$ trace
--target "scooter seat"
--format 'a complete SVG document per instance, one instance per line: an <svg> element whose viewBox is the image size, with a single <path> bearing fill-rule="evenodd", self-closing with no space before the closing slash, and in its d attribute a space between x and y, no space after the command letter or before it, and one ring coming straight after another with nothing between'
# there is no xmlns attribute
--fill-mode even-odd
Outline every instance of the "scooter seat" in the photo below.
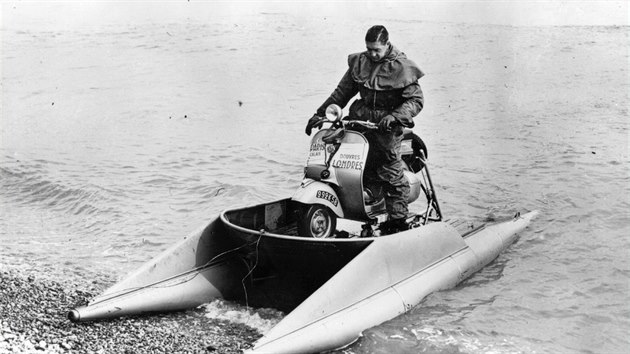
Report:
<svg viewBox="0 0 630 354"><path fill-rule="evenodd" d="M428 158L428 150L423 140L410 129L404 129L403 134L403 140L411 140L411 144L414 155L421 156L420 153L421 151L424 155L424 159Z"/></svg>
<svg viewBox="0 0 630 354"><path fill-rule="evenodd" d="M428 151L426 145L418 135L414 134L412 130L408 129L405 129L403 137L402 150L402 158L406 163L411 171L417 173L424 168L424 161L428 156Z"/></svg>

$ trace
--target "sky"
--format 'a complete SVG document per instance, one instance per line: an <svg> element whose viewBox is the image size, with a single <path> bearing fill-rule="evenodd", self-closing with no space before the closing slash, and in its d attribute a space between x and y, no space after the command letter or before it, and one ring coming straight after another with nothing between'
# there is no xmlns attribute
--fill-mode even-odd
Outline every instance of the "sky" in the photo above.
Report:
<svg viewBox="0 0 630 354"><path fill-rule="evenodd" d="M3 28L46 27L57 29L84 27L131 22L175 22L190 18L202 21L220 16L228 20L262 12L278 12L307 17L324 16L341 20L349 16L371 16L423 21L511 25L519 26L530 25L629 25L629 2L608 0L590 1L572 1L550 0L544 1L518 0L514 1L484 0L452 1L410 1L392 0L370 1L277 1L250 0L216 1L188 0L155 1L89 0L43 1L1 0L1 23Z"/></svg>

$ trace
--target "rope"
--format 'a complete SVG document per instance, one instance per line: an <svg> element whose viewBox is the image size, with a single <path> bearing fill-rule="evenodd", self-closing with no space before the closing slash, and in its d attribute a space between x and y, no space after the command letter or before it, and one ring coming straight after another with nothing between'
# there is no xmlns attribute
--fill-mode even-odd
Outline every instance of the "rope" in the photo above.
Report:
<svg viewBox="0 0 630 354"><path fill-rule="evenodd" d="M258 264L259 258L259 243L262 237L262 234L259 234L259 236L255 243L256 244L255 253L256 256L255 261L253 266L248 272L242 279L241 283L244 291L246 308L249 308L247 289L245 284L245 280L251 275L256 268ZM254 242L251 243L247 245L250 245L254 243Z"/></svg>

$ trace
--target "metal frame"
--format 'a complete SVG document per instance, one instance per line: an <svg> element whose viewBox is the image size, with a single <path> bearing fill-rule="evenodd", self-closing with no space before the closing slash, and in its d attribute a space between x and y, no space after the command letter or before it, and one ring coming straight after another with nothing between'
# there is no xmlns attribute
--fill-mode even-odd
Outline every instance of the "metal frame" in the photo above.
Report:
<svg viewBox="0 0 630 354"><path fill-rule="evenodd" d="M424 166L420 172L423 178L423 182L421 185L427 199L427 210L423 213L417 216L416 222L420 222L422 218L423 219L421 223L422 225L426 225L430 221L442 221L443 217L439 204L432 181L428 167L427 160L422 151L421 152L422 157L419 157ZM435 212L435 216L432 216L433 212Z"/></svg>

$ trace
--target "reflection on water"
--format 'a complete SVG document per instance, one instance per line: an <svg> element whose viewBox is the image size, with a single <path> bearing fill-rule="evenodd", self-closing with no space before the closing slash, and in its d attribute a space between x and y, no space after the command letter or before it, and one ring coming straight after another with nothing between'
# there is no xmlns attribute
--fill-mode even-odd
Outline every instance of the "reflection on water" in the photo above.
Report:
<svg viewBox="0 0 630 354"><path fill-rule="evenodd" d="M0 152L0 254L4 263L25 263L63 273L123 275L225 209L286 197L298 186L309 140L302 132L307 119L332 90L345 70L345 54L361 50L362 29L355 39L350 30L339 36L319 19L302 21L283 14L259 15L229 27L222 23L149 24L101 28L97 31L3 31L2 70L3 105ZM429 146L434 181L445 215L477 221L514 215L518 211L541 209L541 217L496 262L453 290L432 295L410 313L366 332L362 339L344 352L364 353L391 352L612 352L626 349L630 317L627 306L629 277L630 175L628 171L628 74L627 29L614 27L513 27L392 21L392 40L428 73L421 81L426 97L426 108L417 119L416 131Z"/></svg>

